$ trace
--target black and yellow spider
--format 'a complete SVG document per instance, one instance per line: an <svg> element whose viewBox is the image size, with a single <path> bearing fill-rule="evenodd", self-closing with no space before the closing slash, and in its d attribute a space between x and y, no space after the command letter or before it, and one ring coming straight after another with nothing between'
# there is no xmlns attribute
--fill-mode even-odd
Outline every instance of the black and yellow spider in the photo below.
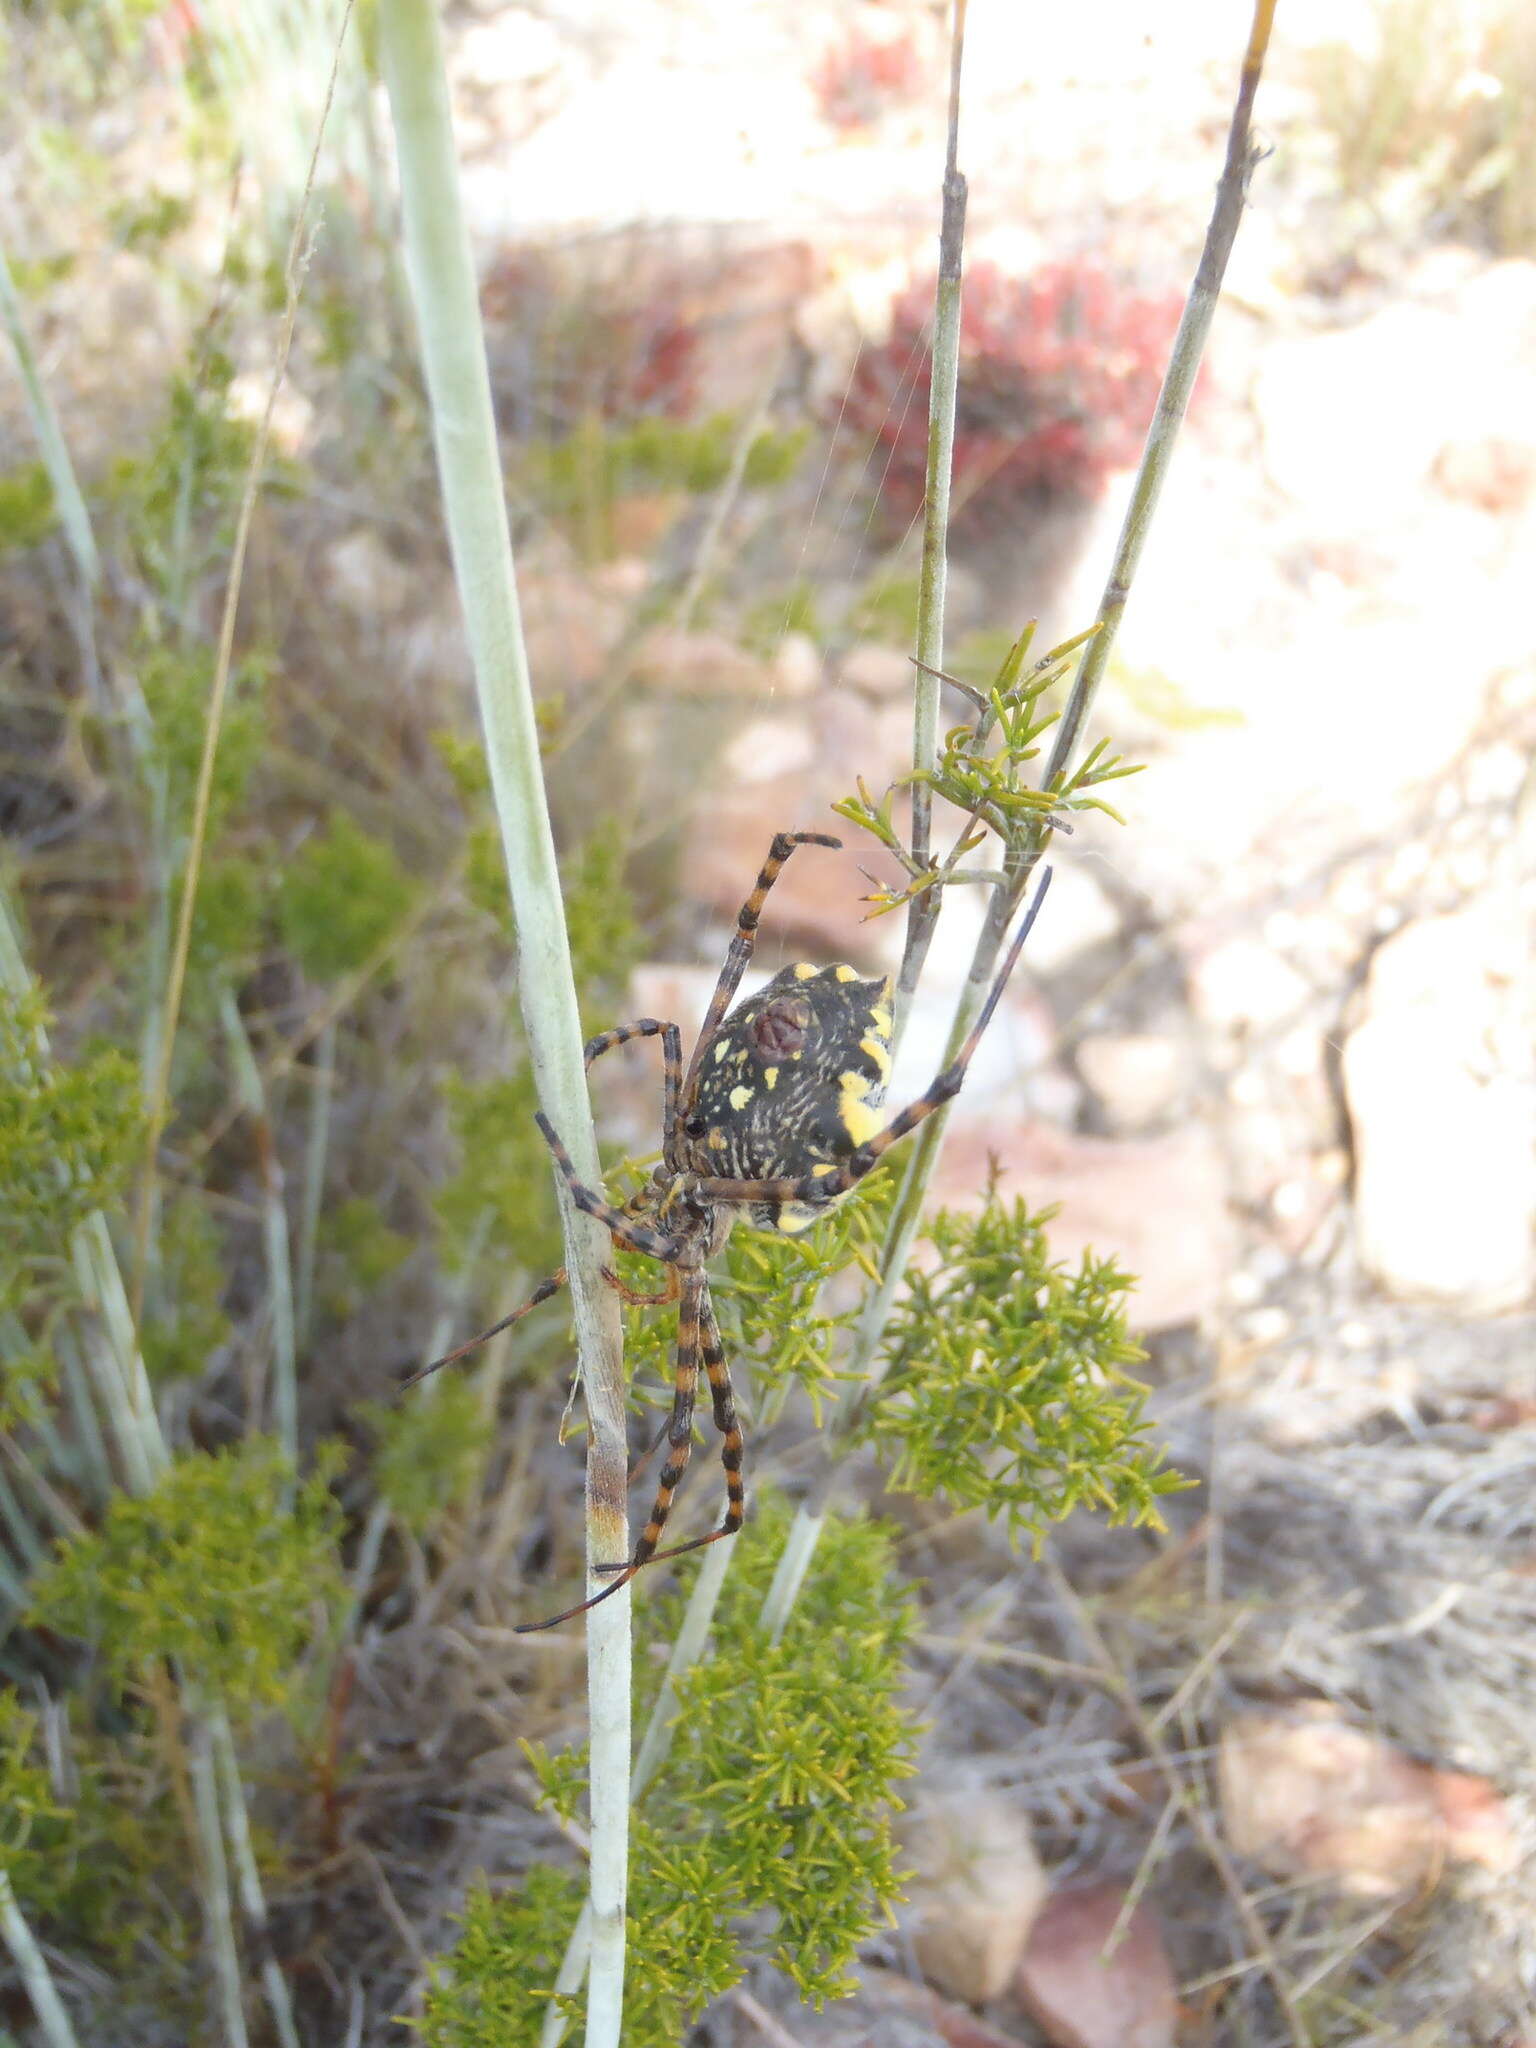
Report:
<svg viewBox="0 0 1536 2048"><path fill-rule="evenodd" d="M595 1568L618 1575L599 1594L523 1632L555 1626L614 1594L648 1563L685 1554L736 1533L744 1521L743 1440L705 1268L743 1213L758 1229L804 1231L867 1175L886 1151L957 1093L1041 905L1048 869L960 1053L915 1101L884 1124L880 1112L891 1067L892 1010L889 979L862 977L849 965L792 964L726 1015L752 955L763 902L794 847L807 843L838 849L842 842L823 833L779 833L743 907L685 1075L678 1025L647 1017L598 1035L585 1046L586 1064L635 1038L661 1037L664 1067L661 1160L650 1179L621 1209L581 1181L559 1136L541 1113L536 1120L576 1205L600 1221L616 1240L670 1268L666 1290L625 1298L647 1305L679 1301L674 1399L665 1433L668 1449L649 1519L630 1559ZM727 1506L720 1528L662 1551L660 1539L692 1448L693 1414L701 1365L708 1380L726 1480ZM494 1330L519 1320L566 1281L562 1268ZM414 1377L463 1355L468 1344Z"/></svg>

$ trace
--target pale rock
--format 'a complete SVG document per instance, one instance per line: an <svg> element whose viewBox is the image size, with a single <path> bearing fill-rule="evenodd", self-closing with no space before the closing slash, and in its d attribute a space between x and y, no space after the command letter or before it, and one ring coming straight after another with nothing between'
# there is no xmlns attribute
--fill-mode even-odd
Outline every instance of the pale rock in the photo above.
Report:
<svg viewBox="0 0 1536 2048"><path fill-rule="evenodd" d="M753 783L796 774L808 768L816 756L811 733L803 721L791 718L754 719L737 732L724 751L721 764L733 785Z"/></svg>
<svg viewBox="0 0 1536 2048"><path fill-rule="evenodd" d="M1055 2048L1173 2048L1180 2014L1176 1983L1155 1917L1142 1903L1128 1911L1125 1887L1109 1882L1070 1887L1056 1893L1037 1918L1015 1980L1015 1994Z"/></svg>
<svg viewBox="0 0 1536 2048"><path fill-rule="evenodd" d="M1518 1856L1514 1832L1505 1804L1486 1781L1414 1760L1368 1731L1348 1724L1329 1703L1315 1700L1239 1716L1221 1732L1217 1779L1227 1836L1233 1849L1282 1879L1332 1878L1344 1892L1361 1897L1390 1898L1433 1882L1448 1858L1507 1873Z"/></svg>
<svg viewBox="0 0 1536 2048"><path fill-rule="evenodd" d="M783 635L772 655L772 671L779 695L795 700L814 696L822 683L823 667L821 652L809 634L790 630Z"/></svg>
<svg viewBox="0 0 1536 2048"><path fill-rule="evenodd" d="M979 1783L947 1786L920 1795L903 1825L904 1846L917 1872L907 1895L918 1916L912 1945L925 1975L943 1991L976 2005L997 1997L1009 1983L1048 1888L1022 1803Z"/></svg>
<svg viewBox="0 0 1536 2048"><path fill-rule="evenodd" d="M1447 498L1470 505L1492 516L1505 516L1523 509L1536 493L1536 445L1491 434L1481 438L1448 442L1442 447L1433 465L1433 485Z"/></svg>
<svg viewBox="0 0 1536 2048"><path fill-rule="evenodd" d="M676 696L708 698L741 697L750 701L769 696L773 685L773 669L724 635L709 631L656 627L644 636L633 656L636 679L657 691Z"/></svg>
<svg viewBox="0 0 1536 2048"><path fill-rule="evenodd" d="M1082 1039L1076 1053L1079 1072L1098 1099L1112 1125L1126 1132L1135 1132L1166 1117L1175 1104L1186 1076L1184 1050L1174 1038L1156 1034L1102 1033Z"/></svg>
<svg viewBox="0 0 1536 2048"><path fill-rule="evenodd" d="M901 699L911 702L917 671L905 651L871 642L862 642L852 646L840 661L838 673L840 683L852 691L878 700Z"/></svg>
<svg viewBox="0 0 1536 2048"><path fill-rule="evenodd" d="M1028 958L1032 968L1048 975L1092 947L1109 944L1120 937L1120 919L1115 907L1091 871L1089 862L1073 853L1071 843L1057 840L1051 855L1052 879L1045 907L1028 943Z"/></svg>
<svg viewBox="0 0 1536 2048"><path fill-rule="evenodd" d="M1190 995L1195 1007L1205 1021L1220 1028L1267 1028L1291 1021L1305 1006L1313 993L1308 982L1269 946L1256 938L1237 936L1215 946L1194 961L1189 972Z"/></svg>
<svg viewBox="0 0 1536 2048"><path fill-rule="evenodd" d="M1515 891L1504 891L1453 915L1417 921L1384 943L1374 957L1361 1020L1346 1039L1342 1067L1356 1153L1355 1221L1361 1262L1389 1292L1484 1314L1517 1306L1531 1294L1536 1223L1536 1081L1531 1052L1536 1026L1530 973L1531 917Z"/></svg>

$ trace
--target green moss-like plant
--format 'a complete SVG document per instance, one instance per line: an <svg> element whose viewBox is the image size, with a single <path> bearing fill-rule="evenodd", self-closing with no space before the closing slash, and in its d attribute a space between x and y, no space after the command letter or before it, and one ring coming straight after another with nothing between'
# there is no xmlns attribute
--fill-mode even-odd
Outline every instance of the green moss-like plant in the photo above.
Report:
<svg viewBox="0 0 1536 2048"><path fill-rule="evenodd" d="M155 1383L204 1373L214 1352L228 1340L231 1325L222 1305L225 1281L220 1233L205 1203L196 1192L184 1191L166 1203L161 1215L155 1290L141 1329L141 1346L147 1370Z"/></svg>
<svg viewBox="0 0 1536 2048"><path fill-rule="evenodd" d="M310 979L326 984L363 967L410 912L420 892L387 842L367 832L346 814L338 811L321 832L308 839L284 869L278 895L278 923L285 945Z"/></svg>
<svg viewBox="0 0 1536 2048"><path fill-rule="evenodd" d="M336 1553L341 1513L330 1486L344 1455L336 1447L323 1451L312 1474L299 1484L275 1442L255 1437L228 1452L182 1455L146 1495L115 1495L98 1529L61 1543L57 1558L34 1582L33 1621L95 1643L110 1677L120 1685L129 1685L151 1659L174 1659L193 1682L220 1697L233 1716L284 1705L291 1697L294 1668L313 1637L319 1611L342 1596Z"/></svg>
<svg viewBox="0 0 1536 2048"><path fill-rule="evenodd" d="M417 1535L425 1535L482 1471L491 1444L479 1393L469 1379L444 1377L431 1400L361 1403L358 1413L375 1434L377 1446L370 1471L378 1496L404 1525Z"/></svg>
<svg viewBox="0 0 1536 2048"><path fill-rule="evenodd" d="M915 1616L911 1596L893 1588L890 1533L863 1519L831 1518L810 1577L779 1641L770 1641L757 1624L789 1524L783 1505L769 1504L741 1536L716 1623L722 1654L687 1673L678 1690L672 1748L635 1818L625 2048L674 2048L706 2004L740 1980L751 1957L771 1957L812 2004L845 1994L856 1950L886 1918L899 1890L891 1828L899 1783L912 1772L916 1729L902 1706L903 1652ZM573 2015L579 2002L554 1999L553 1980L585 1889L573 1872L538 1866L513 1895L474 1894L460 1941L440 1965L423 2030L432 2048L534 2044L551 2000ZM529 1748L546 1806L568 1824L581 1819L587 1760L579 1747L554 1756ZM673 1593L654 1610L662 1635L678 1622L683 1601Z"/></svg>
<svg viewBox="0 0 1536 2048"><path fill-rule="evenodd" d="M49 1020L46 1006L35 992L21 997L0 989L0 1272L16 1273L37 1260L57 1260L66 1252L70 1233L94 1211L109 1206L122 1194L144 1123L137 1070L126 1056L111 1047L89 1049L71 1066L62 1065L41 1051Z"/></svg>
<svg viewBox="0 0 1536 2048"><path fill-rule="evenodd" d="M936 1266L913 1265L887 1332L888 1369L864 1424L864 1435L893 1458L889 1483L898 1490L944 1496L960 1509L974 1507L1037 1535L1081 1503L1104 1508L1113 1521L1158 1522L1157 1498L1185 1483L1174 1472L1160 1472L1143 1410L1145 1392L1125 1371L1145 1355L1127 1333L1126 1310L1130 1281L1111 1260L1085 1254L1075 1272L1051 1261L1042 1217L993 1196L975 1216L941 1212L924 1232L938 1257Z"/></svg>

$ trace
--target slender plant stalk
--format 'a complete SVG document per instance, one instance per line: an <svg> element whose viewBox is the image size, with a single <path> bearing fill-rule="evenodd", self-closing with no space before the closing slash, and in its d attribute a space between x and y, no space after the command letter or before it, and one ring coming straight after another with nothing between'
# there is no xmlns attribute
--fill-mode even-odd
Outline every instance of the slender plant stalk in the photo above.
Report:
<svg viewBox="0 0 1536 2048"><path fill-rule="evenodd" d="M71 1248L78 1283L87 1306L96 1312L82 1340L85 1371L115 1437L130 1492L144 1495L169 1466L170 1456L138 1344L133 1316L105 1217L98 1210L74 1231ZM240 2009L239 1965L216 1789L212 1781L213 1733L209 1709L198 1705L183 1685L192 1745L191 1769L196 1790L193 1821L204 1879L202 1899L228 2040L236 2048L246 2041ZM225 1775L225 1800L247 1911L266 1923L259 1874L249 1847L249 1826L232 1743ZM30 992L32 984L7 902L0 895L0 989L19 999ZM175 1723L167 1686L161 1716L170 1755ZM274 2020L285 2048L292 2047L274 2005ZM199 1755L209 1777L206 1785L198 1783ZM239 2027L229 2019L232 1996ZM48 1052L44 1036L38 1050Z"/></svg>
<svg viewBox="0 0 1536 2048"><path fill-rule="evenodd" d="M353 1L345 0L323 106L317 123L305 186L297 209L285 267L285 309L264 409L257 429L236 523L195 791L174 943L164 998L156 1067L149 1090L145 1155L134 1222L133 1321L138 1323L149 1256L159 1142L168 1117L171 1068L189 955L196 895L207 835L214 771L227 696L245 557L262 481L274 409L285 375L297 313L302 273L306 263L309 207Z"/></svg>
<svg viewBox="0 0 1536 2048"><path fill-rule="evenodd" d="M239 1954L235 1938L228 1872L220 1826L219 1805L210 1728L205 1721L191 1725L187 1746L202 1867L200 1872L205 1903L205 1920L226 2048L248 2048Z"/></svg>
<svg viewBox="0 0 1536 2048"><path fill-rule="evenodd" d="M520 999L541 1106L561 1133L583 1178L598 1178L598 1159L583 1071L581 1033L537 741L472 258L460 200L438 12L433 0L381 0L377 16L379 47L397 136L407 263L416 308L450 538L474 663L483 728L517 925ZM588 1616L592 1937L586 2048L618 2048L622 2022L630 1757L630 1597L625 1589ZM626 1425L618 1300L600 1279L607 1237L596 1222L576 1215L560 1187L580 1363L590 1423L587 1469L587 1555L591 1589L604 1584L593 1568L628 1556Z"/></svg>
<svg viewBox="0 0 1536 2048"><path fill-rule="evenodd" d="M1233 242L1254 158L1249 140L1252 108L1272 23L1275 0L1256 0L1214 212L1133 488L1130 508L1100 607L1101 628L1088 644L1055 738L1043 783L1048 788L1066 774L1117 627L1189 399ZM769 1598L780 1627L804 1578L850 1437L878 1392L878 1352L920 1222L926 1191L942 1145L949 1114L948 1105L927 1119L915 1135L880 1256L880 1282L867 1296L854 1337L849 1369L859 1377L860 1391L829 1424L823 1439L831 1454L819 1484L798 1511L780 1568L780 1599ZM992 894L950 1035L946 1059L954 1057L980 1008L1004 941L1039 856L1038 846Z"/></svg>
<svg viewBox="0 0 1536 2048"><path fill-rule="evenodd" d="M0 319L14 351L34 431L65 536L87 594L96 591L100 581L100 562L88 513L60 425L26 335L20 302L3 248L0 248Z"/></svg>
<svg viewBox="0 0 1536 2048"><path fill-rule="evenodd" d="M0 1866L0 1934L15 1963L37 2019L44 2048L79 2048L79 2043L45 1957L23 1915L6 1871Z"/></svg>
<svg viewBox="0 0 1536 2048"><path fill-rule="evenodd" d="M913 770L931 772L937 757L940 680L943 660L948 535L962 311L962 262L968 186L958 167L959 110L967 0L954 0L946 161L942 192L940 245L933 328L923 537L915 643ZM938 914L937 893L926 889L911 900L896 993L894 1054L922 973ZM925 867L931 855L932 790L921 780L912 785L911 846L915 861Z"/></svg>
<svg viewBox="0 0 1536 2048"><path fill-rule="evenodd" d="M307 1339L312 1323L315 1266L319 1221L322 1206L334 1086L336 1043L336 1022L328 1018L316 1040L299 1216L296 1270L296 1323L299 1339Z"/></svg>
<svg viewBox="0 0 1536 2048"><path fill-rule="evenodd" d="M298 1463L297 1389L297 1353L291 1257L287 1214L283 1194L283 1177L259 1067L232 990L225 985L219 993L220 1014L231 1059L235 1090L253 1126L262 1187L263 1230L272 1334L274 1380L272 1409L276 1435L294 1472Z"/></svg>
<svg viewBox="0 0 1536 2048"><path fill-rule="evenodd" d="M677 1723L677 1688L680 1677L703 1657L712 1620L734 1552L733 1544L711 1546L704 1553L634 1765L630 1787L631 1804L637 1806L669 1754ZM591 1927L589 1904L584 1903L570 1938L553 1989L562 1995L578 1991L587 1967ZM568 2028L564 2015L551 2003L542 2026L540 2048L559 2048Z"/></svg>
<svg viewBox="0 0 1536 2048"><path fill-rule="evenodd" d="M64 1327L62 1321L54 1335L54 1352L60 1363L63 1384L69 1406L75 1442L82 1451L90 1476L92 1497L98 1502L105 1501L113 1487L111 1465L82 1358L81 1349L73 1331Z"/></svg>
<svg viewBox="0 0 1536 2048"><path fill-rule="evenodd" d="M259 1974L280 2048L301 2048L294 2020L287 1978L270 1945L267 1910L240 1778L237 1749L227 1713L221 1705L204 1708L210 1738L224 1824L239 1893L242 1918L249 1942L259 1956Z"/></svg>

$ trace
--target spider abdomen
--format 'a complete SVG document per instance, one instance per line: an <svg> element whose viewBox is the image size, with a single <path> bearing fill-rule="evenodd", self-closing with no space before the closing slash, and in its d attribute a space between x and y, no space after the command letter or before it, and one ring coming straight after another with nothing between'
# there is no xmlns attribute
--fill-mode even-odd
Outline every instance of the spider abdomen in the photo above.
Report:
<svg viewBox="0 0 1536 2048"><path fill-rule="evenodd" d="M702 1175L749 1180L800 1178L831 1172L877 1129L891 1065L890 983L886 977L865 978L846 963L821 969L803 961L786 968L728 1015L698 1065L694 1085L680 1117L683 1164ZM830 1203L753 1203L749 1212L757 1226L792 1231L806 1228Z"/></svg>

